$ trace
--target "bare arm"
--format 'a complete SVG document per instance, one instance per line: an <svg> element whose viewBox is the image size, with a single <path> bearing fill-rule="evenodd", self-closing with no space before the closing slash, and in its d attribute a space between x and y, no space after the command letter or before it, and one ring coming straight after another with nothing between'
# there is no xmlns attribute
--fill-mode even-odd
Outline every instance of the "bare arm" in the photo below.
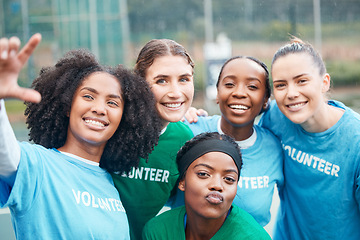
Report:
<svg viewBox="0 0 360 240"><path fill-rule="evenodd" d="M16 36L9 39L3 38L0 39L0 178L11 186L13 186L17 169L20 161L20 148L17 141L6 114L4 102L3 98L15 98L26 101L39 102L41 98L40 94L35 90L23 88L18 85L18 76L20 71L42 38L40 34L35 34L27 43L19 53L20 41Z"/></svg>
<svg viewBox="0 0 360 240"><path fill-rule="evenodd" d="M16 172L19 164L20 158L20 149L6 114L4 102L1 98L0 103L0 160L1 158L0 165L0 178L7 182L12 187L14 182Z"/></svg>

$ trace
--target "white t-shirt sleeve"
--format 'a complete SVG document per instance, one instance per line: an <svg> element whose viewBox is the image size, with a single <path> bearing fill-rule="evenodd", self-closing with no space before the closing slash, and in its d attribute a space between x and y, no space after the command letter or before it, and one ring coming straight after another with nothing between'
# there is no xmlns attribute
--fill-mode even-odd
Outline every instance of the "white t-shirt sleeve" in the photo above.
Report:
<svg viewBox="0 0 360 240"><path fill-rule="evenodd" d="M11 186L13 185L14 181L14 177L16 174L20 159L20 148L7 116L5 108L4 100L0 98L0 178L6 182Z"/></svg>

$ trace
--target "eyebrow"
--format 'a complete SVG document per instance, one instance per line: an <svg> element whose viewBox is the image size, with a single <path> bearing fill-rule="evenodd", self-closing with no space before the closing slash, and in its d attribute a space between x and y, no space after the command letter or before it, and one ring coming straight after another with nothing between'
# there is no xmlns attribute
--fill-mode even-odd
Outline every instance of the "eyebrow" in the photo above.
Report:
<svg viewBox="0 0 360 240"><path fill-rule="evenodd" d="M301 78L301 77L309 75L308 73L303 73L298 75L297 75L292 78L293 80L296 79ZM282 82L287 80L281 79L273 79L273 82Z"/></svg>
<svg viewBox="0 0 360 240"><path fill-rule="evenodd" d="M250 81L255 80L260 82L262 81L258 78L254 77L247 77L246 80ZM226 75L222 78L224 79L228 78L232 79L237 78L236 75Z"/></svg>
<svg viewBox="0 0 360 240"><path fill-rule="evenodd" d="M98 91L96 89L88 87L84 87L79 90L81 91L86 90L96 94L98 94ZM117 98L121 100L122 99L121 96L120 96L116 94L111 94L107 95L108 97L113 98Z"/></svg>
<svg viewBox="0 0 360 240"><path fill-rule="evenodd" d="M161 78L165 78L169 77L169 75L161 74L160 74L156 76L155 75L154 79ZM194 76L191 74L186 73L186 74L179 75L179 77L185 77Z"/></svg>
<svg viewBox="0 0 360 240"><path fill-rule="evenodd" d="M295 79L300 78L304 76L308 75L310 74L305 73L301 73L303 74L300 74L292 78Z"/></svg>
<svg viewBox="0 0 360 240"><path fill-rule="evenodd" d="M200 163L196 165L192 168L196 169L194 168L202 166L208 168L212 170L213 170L215 169L211 166L207 164L203 163ZM228 173L233 172L237 174L238 175L239 175L237 171L234 169L226 169L224 172Z"/></svg>

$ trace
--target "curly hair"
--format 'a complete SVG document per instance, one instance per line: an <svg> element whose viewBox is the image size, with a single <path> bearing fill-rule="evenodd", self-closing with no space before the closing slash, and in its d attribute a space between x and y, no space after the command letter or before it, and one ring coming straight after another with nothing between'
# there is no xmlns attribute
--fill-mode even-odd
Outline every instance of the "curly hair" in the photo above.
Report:
<svg viewBox="0 0 360 240"><path fill-rule="evenodd" d="M26 102L26 107L25 114L27 118L26 122L30 130L29 134L30 140L47 148L58 148L64 145L67 138L67 132L69 121L69 114L74 94L77 89L86 78L91 74L95 72L105 72L114 76L120 83L122 96L125 101L123 115L121 121L115 133L108 141L100 160L100 166L110 172L128 172L132 167L136 167L139 162L139 158L147 158L149 154L157 143L162 125L155 108L155 102L154 97L146 81L131 71L126 69L121 65L114 67L103 66L97 61L95 56L87 50L83 49L68 51L54 66L41 69L39 76L34 81L32 86L35 90L39 91L42 97L41 102L37 104Z"/></svg>

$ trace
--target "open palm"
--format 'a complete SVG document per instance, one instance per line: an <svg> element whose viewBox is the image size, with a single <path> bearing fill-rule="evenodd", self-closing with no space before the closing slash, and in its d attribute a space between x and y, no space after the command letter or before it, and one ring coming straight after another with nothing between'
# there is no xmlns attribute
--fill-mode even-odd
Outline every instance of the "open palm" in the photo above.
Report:
<svg viewBox="0 0 360 240"><path fill-rule="evenodd" d="M36 91L31 89L23 88L18 85L18 77L21 70L27 61L34 50L41 40L41 34L34 34L20 51L18 51L20 46L20 41L17 37L13 37L9 39L3 38L0 39L0 99L5 98L15 98L26 101L35 102L39 102L41 98L40 94Z"/></svg>

